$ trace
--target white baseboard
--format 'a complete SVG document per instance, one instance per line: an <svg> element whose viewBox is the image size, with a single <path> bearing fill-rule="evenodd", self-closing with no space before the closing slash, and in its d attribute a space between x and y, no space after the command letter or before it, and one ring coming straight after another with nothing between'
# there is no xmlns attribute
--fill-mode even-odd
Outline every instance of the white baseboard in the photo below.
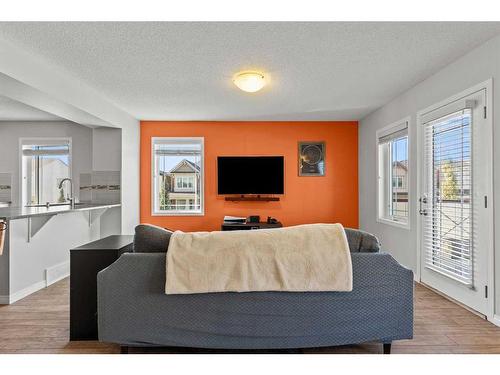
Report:
<svg viewBox="0 0 500 375"><path fill-rule="evenodd" d="M500 327L500 315L494 315L492 320L490 321L495 325Z"/></svg>
<svg viewBox="0 0 500 375"><path fill-rule="evenodd" d="M27 287L19 291L14 293L9 296L9 302L7 303L11 304L33 293L46 287L46 282L47 281L43 280L39 282L38 282Z"/></svg>
<svg viewBox="0 0 500 375"><path fill-rule="evenodd" d="M31 294L36 292L57 282L69 276L70 272L70 262L64 262L59 264L52 267L46 269L45 274L45 280L40 281L33 284L21 290L16 292L9 295L0 295L0 304L11 304Z"/></svg>
<svg viewBox="0 0 500 375"><path fill-rule="evenodd" d="M46 269L45 273L46 285L46 286L50 286L56 282L61 280L69 276L70 272L70 262L68 261L56 265Z"/></svg>

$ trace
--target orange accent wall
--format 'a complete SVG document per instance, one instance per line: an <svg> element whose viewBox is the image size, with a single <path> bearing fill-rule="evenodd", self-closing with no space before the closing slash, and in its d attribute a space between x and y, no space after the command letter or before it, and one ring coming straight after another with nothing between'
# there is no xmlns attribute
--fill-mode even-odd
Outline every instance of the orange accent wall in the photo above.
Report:
<svg viewBox="0 0 500 375"><path fill-rule="evenodd" d="M348 227L358 228L358 122L182 122L142 121L141 126L141 199L140 217L141 222L186 231L219 230L224 215L244 216L259 215L263 221L269 216L275 217L286 226L308 223L326 222L330 223L339 222ZM151 216L151 137L204 137L205 159L205 216ZM216 178L216 156L251 156L253 155L283 155L285 159L285 193L279 202L226 202L223 197L217 195ZM326 141L326 177L298 177L298 141Z"/></svg>

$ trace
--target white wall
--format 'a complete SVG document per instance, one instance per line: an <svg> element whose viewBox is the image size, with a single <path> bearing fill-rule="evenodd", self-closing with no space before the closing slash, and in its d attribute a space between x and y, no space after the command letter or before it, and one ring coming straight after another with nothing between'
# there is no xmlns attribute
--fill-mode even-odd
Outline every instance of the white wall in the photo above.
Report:
<svg viewBox="0 0 500 375"><path fill-rule="evenodd" d="M100 218L95 219L90 227L88 223L88 212L72 212L53 216L32 238L30 242L27 242L28 230L28 219L19 219L10 221L8 233L9 237L9 294L10 303L46 286L47 282L46 274L47 270L53 270L62 277L67 277L69 273L70 248L71 249L100 238Z"/></svg>
<svg viewBox="0 0 500 375"><path fill-rule="evenodd" d="M392 254L399 262L415 271L417 266L417 232L416 224L418 219L417 210L417 179L416 170L417 166L416 155L417 150L416 113L425 108L493 77L494 165L494 216L500 218L500 131L495 131L499 123L500 109L500 35L482 45L393 100L361 121L359 129L359 186L360 228L378 235L384 250ZM376 171L376 131L407 116L411 116L409 133L410 139L410 189L411 211L410 215L411 229L407 230L376 222L376 188L377 184ZM496 246L495 287L496 314L500 314L500 247ZM500 220L495 221L495 242L500 241Z"/></svg>
<svg viewBox="0 0 500 375"><path fill-rule="evenodd" d="M28 218L11 220L8 227L4 252L0 259L0 304L12 303L69 275L70 269L70 249L106 236L110 234L105 231L112 227L106 221L119 215L120 207L95 210L91 211L91 220L89 226L89 211L65 213L52 216L28 242ZM38 218L33 218L33 226Z"/></svg>
<svg viewBox="0 0 500 375"><path fill-rule="evenodd" d="M139 206L140 198L139 194L140 168L140 130L139 125L135 126L122 126L122 159L121 176L122 180L121 186L122 234L134 234L134 227L139 224Z"/></svg>
<svg viewBox="0 0 500 375"><path fill-rule="evenodd" d="M74 183L74 188L75 196L78 197L79 189L79 177L80 173L89 173L92 169L92 130L84 126L65 121L57 122L10 122L2 121L0 124L0 172L12 173L12 206L21 206L20 187L20 159L19 138L56 137L72 137L72 175Z"/></svg>
<svg viewBox="0 0 500 375"><path fill-rule="evenodd" d="M133 234L135 226L139 223L139 198L137 189L139 182L139 163L140 137L139 126L124 126L120 129L105 127L93 129L93 169L96 171L104 171L121 170L121 201L122 205L120 212L111 210L105 215L117 215L121 213L121 220L117 216L115 221L110 217L105 223L121 222L121 234ZM101 231L108 233L114 233L116 229L102 226Z"/></svg>
<svg viewBox="0 0 500 375"><path fill-rule="evenodd" d="M122 150L121 137L122 130L121 129L106 127L101 127L92 129L92 169L95 171L121 171L121 157L122 159L121 150Z"/></svg>
<svg viewBox="0 0 500 375"><path fill-rule="evenodd" d="M92 162L94 171L122 171L122 129L106 127L92 129ZM121 208L114 208L106 211L101 218L101 236L104 237L114 234L120 234L122 231L122 212ZM121 187L123 190L123 178L122 176Z"/></svg>

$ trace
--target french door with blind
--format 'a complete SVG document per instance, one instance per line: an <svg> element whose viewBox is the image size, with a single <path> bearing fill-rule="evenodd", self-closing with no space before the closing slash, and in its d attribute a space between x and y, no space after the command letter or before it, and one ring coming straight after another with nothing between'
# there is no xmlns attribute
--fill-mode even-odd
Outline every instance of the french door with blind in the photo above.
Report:
<svg viewBox="0 0 500 375"><path fill-rule="evenodd" d="M420 114L419 122L420 188L419 206L420 222L420 275L421 281L469 307L485 315L489 314L488 294L489 258L492 247L492 194L492 151L491 126L487 118L486 88L477 90L429 111Z"/></svg>

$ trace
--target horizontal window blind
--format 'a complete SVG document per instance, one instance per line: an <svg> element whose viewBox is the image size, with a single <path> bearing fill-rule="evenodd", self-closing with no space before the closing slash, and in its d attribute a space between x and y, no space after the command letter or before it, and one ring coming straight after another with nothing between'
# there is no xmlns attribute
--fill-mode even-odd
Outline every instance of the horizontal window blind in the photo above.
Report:
<svg viewBox="0 0 500 375"><path fill-rule="evenodd" d="M173 142L169 144L164 142L155 142L154 149L154 153L159 156L163 155L168 156L168 155L172 156L193 155L199 155L201 151L202 147L201 143L187 143Z"/></svg>
<svg viewBox="0 0 500 375"><path fill-rule="evenodd" d="M391 128L379 134L378 143L380 144L387 143L393 140L404 137L408 135L408 126L407 122L404 122Z"/></svg>
<svg viewBox="0 0 500 375"><path fill-rule="evenodd" d="M426 178L428 205L427 215L424 220L424 237L425 263L426 267L432 269L469 286L473 286L473 264L472 185L472 146L471 129L472 113L470 109L465 108L424 124L424 146L426 169L428 173Z"/></svg>
<svg viewBox="0 0 500 375"><path fill-rule="evenodd" d="M65 155L69 155L69 147L65 147L67 148L53 149L42 149L44 148L36 149L24 149L22 152L23 156L54 156Z"/></svg>

